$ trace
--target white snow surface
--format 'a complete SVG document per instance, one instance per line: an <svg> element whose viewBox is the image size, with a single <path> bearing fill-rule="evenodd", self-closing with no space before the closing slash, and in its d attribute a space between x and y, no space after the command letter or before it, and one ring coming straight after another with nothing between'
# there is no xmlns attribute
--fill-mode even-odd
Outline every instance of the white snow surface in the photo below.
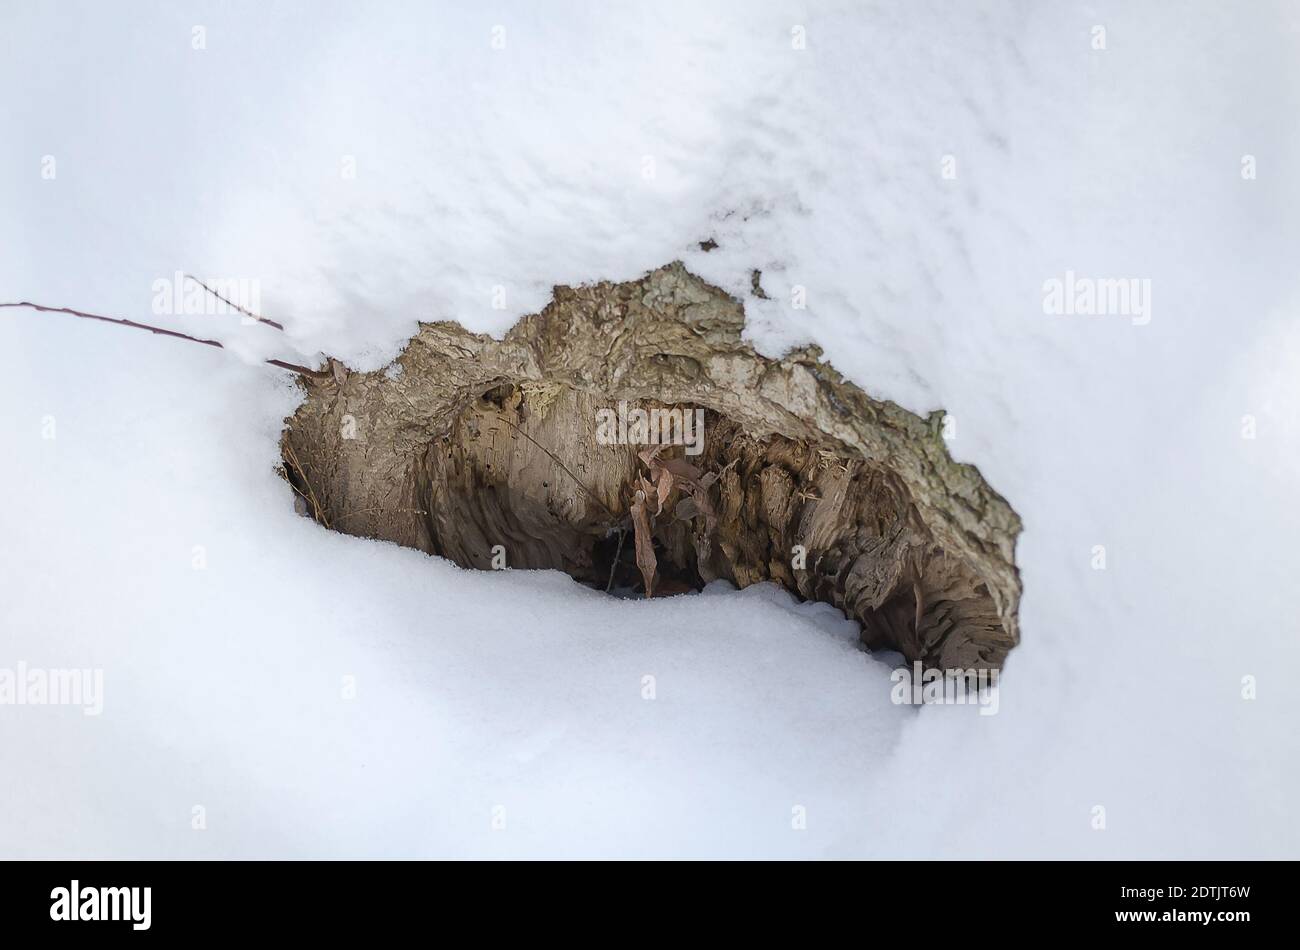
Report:
<svg viewBox="0 0 1300 950"><path fill-rule="evenodd" d="M56 315L1 309L0 667L102 668L103 714L66 706L0 706L0 856L1299 857L1296 556L1299 411L1300 8L1290 3L227 3L4 4L0 20L0 298L93 310L223 339L233 353ZM329 533L298 515L276 473L278 431L300 397L289 374L256 362L267 355L311 363L325 352L366 370L388 365L420 320L451 319L495 335L547 302L553 285L629 279L674 259L745 300L750 338L767 354L807 341L872 395L953 414L952 454L975 464L1024 518L1022 639L1001 680L999 711L893 705L888 672L900 658L860 652L854 623L766 586L645 602L610 599L555 573L473 573L408 549ZM259 280L263 309L286 333L223 316L155 316L152 283L177 273ZM1044 314L1043 284L1068 272L1151 281L1151 318ZM747 295L755 267L770 300Z"/></svg>

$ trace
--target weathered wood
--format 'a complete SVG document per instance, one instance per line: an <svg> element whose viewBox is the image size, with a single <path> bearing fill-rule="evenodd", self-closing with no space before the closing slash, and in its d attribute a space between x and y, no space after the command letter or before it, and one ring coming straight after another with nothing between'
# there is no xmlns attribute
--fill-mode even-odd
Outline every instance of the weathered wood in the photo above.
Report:
<svg viewBox="0 0 1300 950"><path fill-rule="evenodd" d="M688 461L711 484L692 500L675 484L653 523L660 576L673 580L727 578L741 587L770 579L807 598L832 602L860 621L868 646L896 648L909 659L944 668L999 666L1018 638L1017 611L1021 589L1013 555L1020 519L973 467L952 461L939 431L941 412L926 419L871 397L841 378L812 348L769 360L741 340L743 309L737 301L673 264L629 283L557 288L550 306L521 320L500 342L448 323L424 324L390 371L304 379L309 396L289 422L283 441L328 524L351 534L388 539L477 568L489 568L494 545L503 545L511 567L560 569L603 590L610 583L621 532L630 530L633 492L651 473L636 444L601 444L596 416L623 400L638 408L704 408L703 449ZM686 466L681 447L662 452L664 464ZM633 582L633 552L623 552L629 571L619 582ZM658 507L657 482L648 509Z"/></svg>

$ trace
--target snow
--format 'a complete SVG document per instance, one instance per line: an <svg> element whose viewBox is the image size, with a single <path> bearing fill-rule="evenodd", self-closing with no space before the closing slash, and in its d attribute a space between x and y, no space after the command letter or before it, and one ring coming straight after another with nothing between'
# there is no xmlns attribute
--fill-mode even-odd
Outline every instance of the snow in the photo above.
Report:
<svg viewBox="0 0 1300 950"><path fill-rule="evenodd" d="M0 438L10 450L0 471L0 664L104 669L104 710L0 705L0 854L20 856L483 856L1296 857L1300 836L1288 815L1300 775L1293 678L1300 383L1297 198L1300 14L1285 2L1235 4L794 3L390 5L382 15L350 5L69 4L4 10L0 67L0 295L155 322L228 342L231 353L54 315L1 310ZM809 341L871 394L954 416L953 455L974 463L1024 517L1022 639L1002 678L998 715L889 702L891 657L864 655L836 612L760 587L644 603L603 597L553 573L474 574L406 549L330 534L297 515L275 469L279 426L298 400L289 375L256 362L333 355L360 369L386 367L420 320L449 318L495 335L548 301L552 284L633 278L674 258L746 300L749 337L766 353ZM152 314L153 283L176 272L259 280L262 308L286 333L225 316ZM1152 318L1044 314L1042 284L1066 275L1151 280ZM755 267L770 300L747 297Z"/></svg>

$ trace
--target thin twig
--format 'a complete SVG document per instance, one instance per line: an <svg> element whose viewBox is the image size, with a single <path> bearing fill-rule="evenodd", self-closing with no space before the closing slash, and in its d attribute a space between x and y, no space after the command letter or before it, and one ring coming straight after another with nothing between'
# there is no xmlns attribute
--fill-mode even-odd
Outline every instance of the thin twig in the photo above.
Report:
<svg viewBox="0 0 1300 950"><path fill-rule="evenodd" d="M287 441L284 446L287 459L297 471L299 477L308 492L299 491L312 507L313 517L327 529L331 527L330 520L323 510L317 499L314 491L302 465L291 445ZM292 487L292 480L289 481Z"/></svg>
<svg viewBox="0 0 1300 950"><path fill-rule="evenodd" d="M168 336L218 348L225 348L223 344L216 340L199 338L180 332L121 318L116 318L63 307L52 307L25 301L13 303L0 303L0 308L27 308L46 313L65 313L81 318L99 321L144 330L154 334ZM332 378L331 372L316 370L297 364L276 359L266 359L265 363L317 379L327 379Z"/></svg>
<svg viewBox="0 0 1300 950"><path fill-rule="evenodd" d="M197 278L185 273L184 277L195 282L207 292L251 319L283 331L284 327L278 322L253 313L219 293Z"/></svg>
<svg viewBox="0 0 1300 950"><path fill-rule="evenodd" d="M621 556L621 552L626 534L626 530L620 526L619 531L619 540L615 556L612 562L609 577L605 591L608 593L611 590L619 560Z"/></svg>

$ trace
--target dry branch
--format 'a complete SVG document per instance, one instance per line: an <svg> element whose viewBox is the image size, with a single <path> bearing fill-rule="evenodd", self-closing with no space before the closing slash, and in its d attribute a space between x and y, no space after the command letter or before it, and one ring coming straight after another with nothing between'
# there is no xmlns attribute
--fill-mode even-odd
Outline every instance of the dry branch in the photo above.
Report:
<svg viewBox="0 0 1300 950"><path fill-rule="evenodd" d="M63 313L86 319L104 322L147 331L154 334L168 336L218 348L226 348L220 341L196 337L182 332L141 323L127 319L106 316L64 307L53 307L26 301L20 302L0 303L0 308L26 308L45 313ZM313 369L299 364L276 359L266 359L265 363L317 379L330 378L330 373ZM272 321L263 321L276 326Z"/></svg>
<svg viewBox="0 0 1300 950"><path fill-rule="evenodd" d="M192 275L184 274L186 278L193 281L211 295L249 318L277 329L283 332L284 326L276 321L258 315L235 303Z"/></svg>

